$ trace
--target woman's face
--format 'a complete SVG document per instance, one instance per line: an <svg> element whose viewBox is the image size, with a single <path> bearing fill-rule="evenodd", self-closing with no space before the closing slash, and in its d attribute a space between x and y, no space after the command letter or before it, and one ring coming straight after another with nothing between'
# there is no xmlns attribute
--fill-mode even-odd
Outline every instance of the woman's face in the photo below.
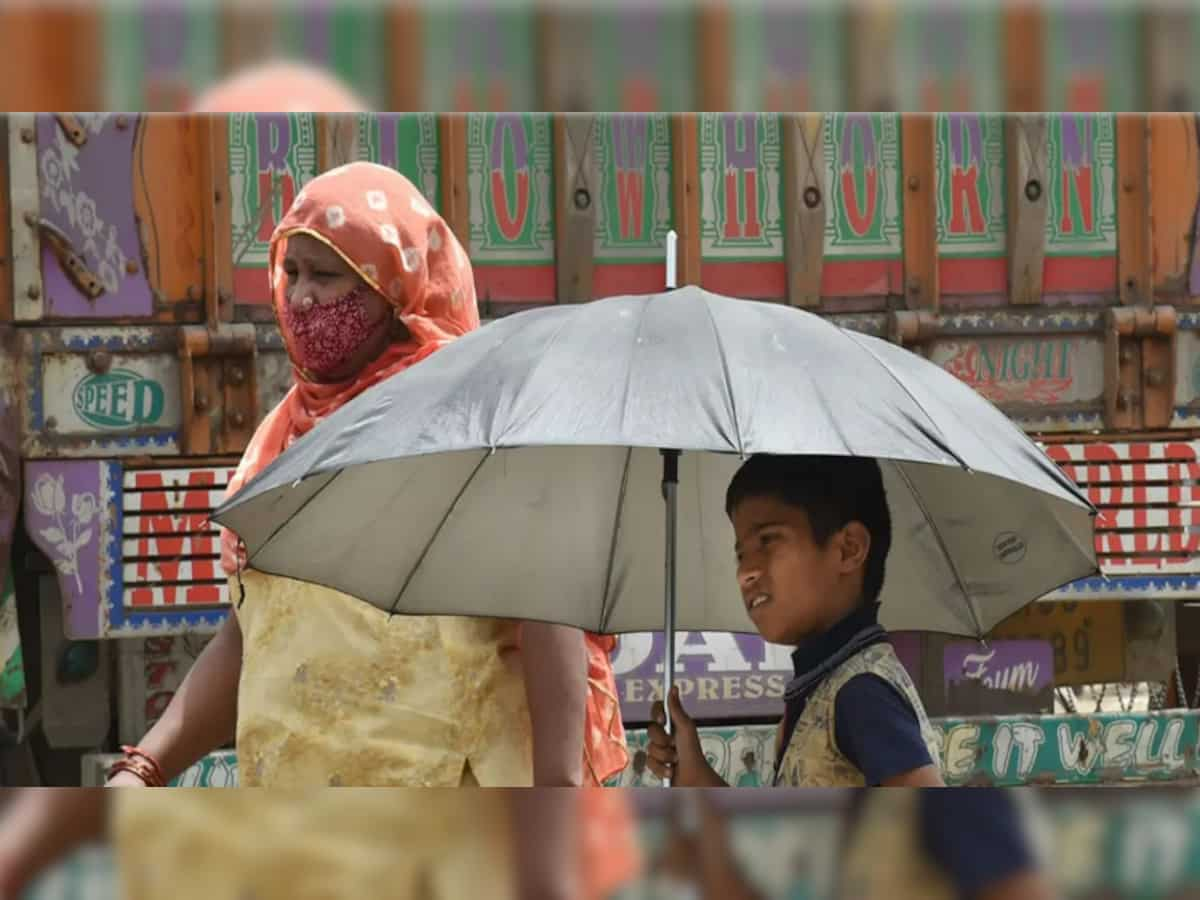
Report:
<svg viewBox="0 0 1200 900"><path fill-rule="evenodd" d="M319 381L336 382L350 379L380 354L389 343L393 320L389 303L365 283L337 252L322 242L308 235L297 234L288 237L283 267L286 278L284 319L292 338L293 352L300 358L292 360Z"/></svg>

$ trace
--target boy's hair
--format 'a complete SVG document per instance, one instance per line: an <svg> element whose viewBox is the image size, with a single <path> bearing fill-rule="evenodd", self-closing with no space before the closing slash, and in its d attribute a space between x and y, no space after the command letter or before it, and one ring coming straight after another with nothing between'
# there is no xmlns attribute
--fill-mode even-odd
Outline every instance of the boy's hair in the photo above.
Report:
<svg viewBox="0 0 1200 900"><path fill-rule="evenodd" d="M864 570L862 603L875 603L881 591L892 534L890 514L880 468L876 460L870 458L810 455L754 455L741 467L729 484L726 499L726 512L730 517L741 502L752 497L771 497L805 512L809 520L814 542L823 547L834 533L852 521L861 522L872 538Z"/></svg>

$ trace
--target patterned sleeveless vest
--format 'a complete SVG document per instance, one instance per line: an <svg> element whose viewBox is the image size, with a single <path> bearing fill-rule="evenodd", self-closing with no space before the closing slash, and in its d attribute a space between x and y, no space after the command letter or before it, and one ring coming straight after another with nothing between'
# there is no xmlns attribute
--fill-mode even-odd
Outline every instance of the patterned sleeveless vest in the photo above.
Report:
<svg viewBox="0 0 1200 900"><path fill-rule="evenodd" d="M922 735L934 764L941 766L941 744L938 734L929 721L914 684L889 643L878 643L867 647L847 660L818 685L809 697L782 755L775 782L776 786L803 787L845 787L866 786L864 775L838 750L835 735L835 700L842 687L859 674L873 674L884 679L909 701L918 718Z"/></svg>

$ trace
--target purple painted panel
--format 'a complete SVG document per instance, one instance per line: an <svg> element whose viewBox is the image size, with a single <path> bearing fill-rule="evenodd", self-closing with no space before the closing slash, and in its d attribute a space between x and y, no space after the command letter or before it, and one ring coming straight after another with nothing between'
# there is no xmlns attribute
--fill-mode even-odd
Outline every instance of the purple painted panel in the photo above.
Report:
<svg viewBox="0 0 1200 900"><path fill-rule="evenodd" d="M969 680L977 680L990 689L1036 693L1054 685L1054 668L1053 651L1048 641L992 641L985 646L973 641L952 642L946 645L944 653L944 677L947 685Z"/></svg>
<svg viewBox="0 0 1200 900"><path fill-rule="evenodd" d="M65 233L72 247L101 282L106 291L93 302L72 284L45 243L42 252L43 289L48 317L89 317L150 316L153 312L153 297L144 270L133 204L133 154L138 118L130 115L124 127L118 127L118 115L110 113L78 114L88 138L81 148L71 143L51 113L37 116L37 133L41 216ZM136 263L136 272L130 274L125 267L130 262ZM152 230L154 222L144 223Z"/></svg>
<svg viewBox="0 0 1200 900"><path fill-rule="evenodd" d="M890 640L900 661L916 685L921 685L921 632L892 632L890 636Z"/></svg>
<svg viewBox="0 0 1200 900"><path fill-rule="evenodd" d="M100 548L109 505L104 478L106 463L94 461L30 461L25 463L25 527L30 537L57 569L66 625L69 635L95 635L97 628L100 592Z"/></svg>

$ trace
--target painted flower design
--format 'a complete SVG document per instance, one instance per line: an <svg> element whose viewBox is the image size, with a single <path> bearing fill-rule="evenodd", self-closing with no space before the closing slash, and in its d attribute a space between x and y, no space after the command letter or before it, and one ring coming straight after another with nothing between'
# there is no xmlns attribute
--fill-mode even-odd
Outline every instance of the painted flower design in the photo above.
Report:
<svg viewBox="0 0 1200 900"><path fill-rule="evenodd" d="M81 192L75 196L73 223L85 238L92 238L97 235L103 224L98 215L95 200L85 193Z"/></svg>
<svg viewBox="0 0 1200 900"><path fill-rule="evenodd" d="M100 510L94 493L88 492L72 495L70 504L71 512L69 529L64 518L67 511L67 500L63 475L53 475L43 472L32 487L31 498L35 509L53 523L39 531L40 535L54 546L57 556L52 560L61 574L74 575L78 592L82 593L83 587L79 571L78 558L79 550L88 545L92 540L93 532L89 525Z"/></svg>
<svg viewBox="0 0 1200 900"><path fill-rule="evenodd" d="M66 174L61 159L57 153L52 150L49 150L42 155L40 168L43 191L51 194L56 193L66 179Z"/></svg>
<svg viewBox="0 0 1200 900"><path fill-rule="evenodd" d="M72 496L72 515L83 525L88 525L99 511L95 496L90 492Z"/></svg>
<svg viewBox="0 0 1200 900"><path fill-rule="evenodd" d="M34 504L39 513L48 517L54 517L65 512L66 502L63 475L53 476L45 472L40 476L35 484L32 494Z"/></svg>

